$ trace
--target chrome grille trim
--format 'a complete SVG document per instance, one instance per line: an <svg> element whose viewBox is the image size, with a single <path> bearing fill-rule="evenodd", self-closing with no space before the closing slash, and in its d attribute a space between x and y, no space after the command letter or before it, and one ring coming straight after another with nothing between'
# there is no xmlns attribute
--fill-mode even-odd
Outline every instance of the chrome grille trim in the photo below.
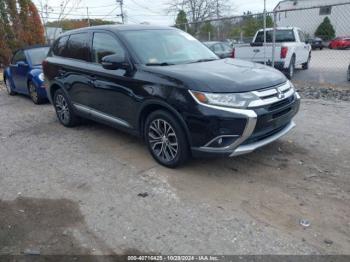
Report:
<svg viewBox="0 0 350 262"><path fill-rule="evenodd" d="M295 94L295 91L293 86L288 80L287 82L279 86L268 89L267 89L260 91L253 91L252 93L258 97L259 97L259 99L251 102L248 107L248 108L252 108L264 106L272 104L281 101L290 97Z"/></svg>

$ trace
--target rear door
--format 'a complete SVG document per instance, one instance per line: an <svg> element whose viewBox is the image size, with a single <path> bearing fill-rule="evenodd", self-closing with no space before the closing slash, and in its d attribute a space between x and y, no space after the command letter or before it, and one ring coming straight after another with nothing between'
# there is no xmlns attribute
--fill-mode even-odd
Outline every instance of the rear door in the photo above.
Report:
<svg viewBox="0 0 350 262"><path fill-rule="evenodd" d="M71 100L75 104L86 105L90 103L90 101L93 96L93 90L91 82L91 76L93 73L90 68L91 56L90 52L91 34L90 32L82 32L80 33L71 34L61 53L64 58L60 59L58 66L58 73L62 79L64 84L65 84L65 88L69 95Z"/></svg>
<svg viewBox="0 0 350 262"><path fill-rule="evenodd" d="M30 69L25 55L25 51L24 50L20 50L15 53L15 54L11 62L10 69L14 86L14 90L17 92L24 93L28 93L27 86L27 75Z"/></svg>

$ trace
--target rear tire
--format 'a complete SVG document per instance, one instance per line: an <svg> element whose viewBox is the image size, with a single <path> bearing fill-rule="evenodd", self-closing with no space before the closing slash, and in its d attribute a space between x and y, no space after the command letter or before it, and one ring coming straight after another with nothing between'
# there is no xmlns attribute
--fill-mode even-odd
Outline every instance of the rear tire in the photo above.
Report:
<svg viewBox="0 0 350 262"><path fill-rule="evenodd" d="M69 101L68 97L65 94L62 90L63 89L59 89L54 93L54 97L53 102L57 117L61 124L66 127L72 127L76 126L79 122L79 118L76 115L74 111L73 107Z"/></svg>
<svg viewBox="0 0 350 262"><path fill-rule="evenodd" d="M5 78L5 85L7 92L10 96L12 96L17 95L15 94L17 93L12 90L10 80L7 78Z"/></svg>
<svg viewBox="0 0 350 262"><path fill-rule="evenodd" d="M295 70L295 56L293 55L291 59L289 67L285 73L287 78L290 80L293 78Z"/></svg>
<svg viewBox="0 0 350 262"><path fill-rule="evenodd" d="M302 64L302 69L305 70L309 69L309 65L311 60L311 54L309 54L308 61L307 62Z"/></svg>
<svg viewBox="0 0 350 262"><path fill-rule="evenodd" d="M34 104L38 105L43 103L46 101L43 99L38 95L37 88L34 83L30 81L28 84L28 90L30 97Z"/></svg>
<svg viewBox="0 0 350 262"><path fill-rule="evenodd" d="M185 163L190 158L189 147L185 132L177 119L169 113L163 110L157 110L148 116L145 123L144 134L144 138L147 144L149 150L154 159L160 164L169 168L175 168Z"/></svg>

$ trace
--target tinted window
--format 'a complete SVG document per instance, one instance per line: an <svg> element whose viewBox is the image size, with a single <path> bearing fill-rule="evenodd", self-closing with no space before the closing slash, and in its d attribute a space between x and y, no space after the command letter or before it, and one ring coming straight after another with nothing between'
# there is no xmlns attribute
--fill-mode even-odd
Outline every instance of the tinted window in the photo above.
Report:
<svg viewBox="0 0 350 262"><path fill-rule="evenodd" d="M80 60L88 61L90 60L89 43L89 37L88 33L81 33L77 34L74 34L70 36L68 41L67 48L67 57Z"/></svg>
<svg viewBox="0 0 350 262"><path fill-rule="evenodd" d="M61 56L66 56L67 52L67 44L66 46L69 37L67 36L63 36L65 37L62 37L56 41L53 47L53 51L54 55Z"/></svg>
<svg viewBox="0 0 350 262"><path fill-rule="evenodd" d="M92 52L93 62L100 63L101 63L102 58L109 55L116 54L122 55L124 54L124 50L123 48L117 40L110 35L106 33L94 33L93 44Z"/></svg>
<svg viewBox="0 0 350 262"><path fill-rule="evenodd" d="M35 65L40 65L46 57L49 50L49 47L45 47L41 48L38 48L27 50L27 53L32 64Z"/></svg>
<svg viewBox="0 0 350 262"><path fill-rule="evenodd" d="M293 30L277 30L276 33L276 42L295 42L295 38ZM271 43L273 40L273 31L271 30L267 31L266 32L266 41L267 43ZM260 31L257 35L255 42L258 43L264 42L264 32L262 31Z"/></svg>
<svg viewBox="0 0 350 262"><path fill-rule="evenodd" d="M19 51L15 54L13 58L12 63L15 64L21 61L26 62L26 58L24 53L25 52L21 50Z"/></svg>

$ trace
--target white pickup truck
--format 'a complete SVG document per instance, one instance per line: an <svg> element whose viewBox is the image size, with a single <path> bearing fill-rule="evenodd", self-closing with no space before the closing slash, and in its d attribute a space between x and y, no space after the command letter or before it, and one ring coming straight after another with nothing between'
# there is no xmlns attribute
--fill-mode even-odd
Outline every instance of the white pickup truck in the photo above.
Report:
<svg viewBox="0 0 350 262"><path fill-rule="evenodd" d="M293 77L296 66L301 66L304 70L308 69L311 58L311 45L306 40L304 33L299 28L291 27L278 27L276 30L275 40L276 38L275 59L275 68L276 68L284 72L289 79ZM264 33L263 28L256 33L252 43L236 46L234 52L234 57L241 59L259 63L264 63L265 61L268 65L272 65L273 43L273 28L266 28L266 43L264 47Z"/></svg>

